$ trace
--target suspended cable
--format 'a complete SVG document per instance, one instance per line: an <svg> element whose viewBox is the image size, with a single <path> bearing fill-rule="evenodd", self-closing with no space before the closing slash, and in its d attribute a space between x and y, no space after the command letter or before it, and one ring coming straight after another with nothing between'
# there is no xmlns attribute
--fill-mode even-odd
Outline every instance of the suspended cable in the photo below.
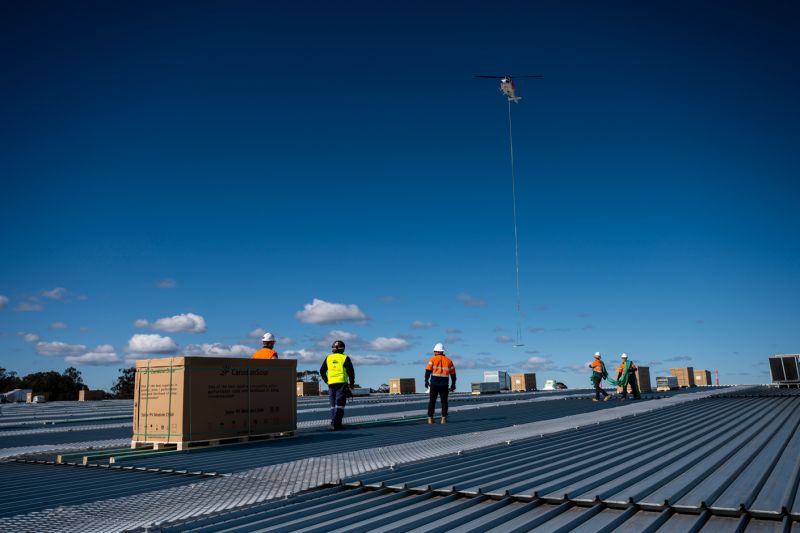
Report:
<svg viewBox="0 0 800 533"><path fill-rule="evenodd" d="M508 97L508 111L509 139L511 170L512 194L512 208L514 231L515 253L516 298L517 323L516 332L515 346L523 346L522 331L522 321L520 283L520 277L519 272L520 268L518 231L516 207L516 189L515 180L514 157L511 112L511 105L512 99Z"/></svg>

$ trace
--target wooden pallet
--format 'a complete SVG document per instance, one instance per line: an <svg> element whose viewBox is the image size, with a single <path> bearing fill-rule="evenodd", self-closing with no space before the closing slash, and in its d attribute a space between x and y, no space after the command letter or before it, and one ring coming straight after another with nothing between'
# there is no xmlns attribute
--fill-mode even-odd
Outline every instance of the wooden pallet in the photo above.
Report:
<svg viewBox="0 0 800 533"><path fill-rule="evenodd" d="M170 449L175 449L178 451L183 451L191 448L214 447L224 445L236 444L266 440L271 440L289 438L296 436L297 432L296 430L256 435L242 436L192 441L166 442L131 441L131 449L135 449L144 447L151 448L155 451Z"/></svg>

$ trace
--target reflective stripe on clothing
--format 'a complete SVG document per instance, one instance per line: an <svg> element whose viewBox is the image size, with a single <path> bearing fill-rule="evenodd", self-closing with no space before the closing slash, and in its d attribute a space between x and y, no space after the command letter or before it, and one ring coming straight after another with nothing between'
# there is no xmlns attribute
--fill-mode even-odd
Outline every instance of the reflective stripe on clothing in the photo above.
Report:
<svg viewBox="0 0 800 533"><path fill-rule="evenodd" d="M327 371L327 384L345 383L349 383L349 377L344 366L345 361L348 356L344 354L334 353L328 355L326 359Z"/></svg>
<svg viewBox="0 0 800 533"><path fill-rule="evenodd" d="M257 359L278 359L278 353L271 349L264 347L255 352L252 356L252 358Z"/></svg>
<svg viewBox="0 0 800 533"><path fill-rule="evenodd" d="M456 374L456 371L453 362L446 355L434 355L429 361L425 369L431 371L433 376L446 377Z"/></svg>

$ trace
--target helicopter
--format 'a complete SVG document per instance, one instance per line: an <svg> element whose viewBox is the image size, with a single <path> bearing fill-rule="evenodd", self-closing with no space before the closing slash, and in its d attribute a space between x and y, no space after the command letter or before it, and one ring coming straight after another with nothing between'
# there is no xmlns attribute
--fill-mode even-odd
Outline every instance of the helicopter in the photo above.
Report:
<svg viewBox="0 0 800 533"><path fill-rule="evenodd" d="M500 90L508 99L510 103L512 101L518 103L521 97L515 95L515 86L511 76L475 75L476 78L500 79ZM543 75L528 75L526 76L517 76L517 78L543 78Z"/></svg>

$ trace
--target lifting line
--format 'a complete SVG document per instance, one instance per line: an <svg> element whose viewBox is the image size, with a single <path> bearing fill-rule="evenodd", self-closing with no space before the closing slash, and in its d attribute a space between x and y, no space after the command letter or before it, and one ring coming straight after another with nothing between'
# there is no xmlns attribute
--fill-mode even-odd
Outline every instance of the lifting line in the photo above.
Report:
<svg viewBox="0 0 800 533"><path fill-rule="evenodd" d="M517 325L516 334L515 347L525 346L522 339L522 324L521 307L519 267L519 248L516 206L515 174L514 167L513 135L512 134L511 109L511 98L508 99L509 144L510 148L512 195L512 207L514 230L515 252L516 295Z"/></svg>

